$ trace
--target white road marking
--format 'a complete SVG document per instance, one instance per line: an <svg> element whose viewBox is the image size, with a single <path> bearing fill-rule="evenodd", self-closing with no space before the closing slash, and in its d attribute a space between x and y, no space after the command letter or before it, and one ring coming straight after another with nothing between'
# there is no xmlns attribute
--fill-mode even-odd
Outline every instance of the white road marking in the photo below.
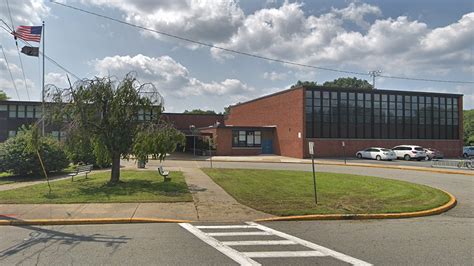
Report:
<svg viewBox="0 0 474 266"><path fill-rule="evenodd" d="M206 243L211 246L215 248L222 253L241 265L261 265L261 264L244 255L244 254L224 245L217 240L207 235L203 232L192 225L188 223L180 223L179 225L187 230Z"/></svg>
<svg viewBox="0 0 474 266"><path fill-rule="evenodd" d="M275 230L261 225L253 222L248 222L247 224L256 226L257 228L262 230L292 241L304 246L320 252L328 256L330 256L342 261L349 263L353 265L372 265L366 262L349 256L338 252L304 240L298 238L285 233L281 232Z"/></svg>
<svg viewBox="0 0 474 266"><path fill-rule="evenodd" d="M250 225L224 225L222 226L195 226L196 228L201 229L237 229L252 228L256 228L256 226Z"/></svg>
<svg viewBox="0 0 474 266"><path fill-rule="evenodd" d="M228 246L239 246L266 245L294 245L298 244L294 242L289 240L266 240L261 241L222 241L221 243Z"/></svg>
<svg viewBox="0 0 474 266"><path fill-rule="evenodd" d="M271 233L262 231L257 231L259 232L223 232L209 233L205 233L209 236L246 236L265 235L272 235Z"/></svg>
<svg viewBox="0 0 474 266"><path fill-rule="evenodd" d="M367 266L372 264L366 262L310 242L270 228L264 226L253 222L247 222L247 225L227 225L205 226L196 226L186 223L180 223L181 226L205 242L233 260L242 265L262 265L251 258L264 258L319 257L329 256L341 261L354 265L362 265ZM254 246L261 245L300 245L312 249L308 251L273 251L251 252L240 252L230 247L233 246ZM283 240L278 240L220 241L214 238L216 236L255 236L258 235L272 235L285 239ZM240 229L252 228L260 231L244 232L238 232L234 231L228 232L204 232L199 229Z"/></svg>
<svg viewBox="0 0 474 266"><path fill-rule="evenodd" d="M291 257L318 257L325 256L324 254L318 251L274 251L270 252L243 252L243 254L251 258L272 258Z"/></svg>

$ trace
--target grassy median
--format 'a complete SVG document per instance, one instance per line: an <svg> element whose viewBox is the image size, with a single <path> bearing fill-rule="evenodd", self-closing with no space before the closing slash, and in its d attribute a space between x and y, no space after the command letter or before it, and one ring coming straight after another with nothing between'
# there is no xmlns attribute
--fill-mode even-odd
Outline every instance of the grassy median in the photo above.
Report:
<svg viewBox="0 0 474 266"><path fill-rule="evenodd" d="M264 212L281 216L315 214L346 214L369 213L394 213L418 211L434 208L449 202L449 196L442 191L426 186L395 180L366 176L329 173L317 173L317 184L318 204L315 205L312 173L299 171L262 170L246 169L203 169L212 179L237 200L241 203Z"/></svg>
<svg viewBox="0 0 474 266"><path fill-rule="evenodd" d="M121 183L115 185L111 185L107 183L110 178L110 171L100 173L90 174L88 180L83 176L75 177L72 183L70 179L51 182L52 192L50 195L46 183L10 190L0 192L0 203L29 203L33 204L40 203L101 203L124 202L177 202L192 201L192 197L184 180L184 175L180 172L170 172L171 181L165 183L160 175L155 171L121 171Z"/></svg>

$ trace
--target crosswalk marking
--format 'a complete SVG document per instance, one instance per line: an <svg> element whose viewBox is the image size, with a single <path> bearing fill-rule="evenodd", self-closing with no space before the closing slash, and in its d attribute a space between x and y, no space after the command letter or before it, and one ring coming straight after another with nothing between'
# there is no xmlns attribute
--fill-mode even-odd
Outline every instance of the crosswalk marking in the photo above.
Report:
<svg viewBox="0 0 474 266"><path fill-rule="evenodd" d="M266 245L294 245L298 244L294 242L289 240L265 240L261 241L222 241L221 243L228 246L239 246Z"/></svg>
<svg viewBox="0 0 474 266"><path fill-rule="evenodd" d="M243 254L251 258L270 258L289 257L318 257L325 256L324 254L318 251L273 251L269 252L243 252Z"/></svg>
<svg viewBox="0 0 474 266"><path fill-rule="evenodd" d="M236 262L242 265L262 265L252 258L282 258L305 257L330 257L354 265L362 265L366 266L371 264L313 243L264 226L253 222L247 222L246 225L224 225L202 226L194 226L188 223L181 223L180 226L184 228L206 243L215 248ZM232 248L236 246L275 246L278 245L299 245L312 250L288 251L276 251L240 252ZM250 240L228 241L220 241L215 238L222 236L232 237L235 236L272 236L282 238L282 240ZM232 231L216 232L212 229L228 229ZM257 231L239 231L234 229L249 229L249 227Z"/></svg>
<svg viewBox="0 0 474 266"><path fill-rule="evenodd" d="M223 232L211 233L207 233L208 236L247 236L264 235L271 235L271 233L267 232L260 231L258 232Z"/></svg>
<svg viewBox="0 0 474 266"><path fill-rule="evenodd" d="M195 226L196 228L201 229L241 229L252 228L256 228L256 226L252 225L224 225L222 226Z"/></svg>

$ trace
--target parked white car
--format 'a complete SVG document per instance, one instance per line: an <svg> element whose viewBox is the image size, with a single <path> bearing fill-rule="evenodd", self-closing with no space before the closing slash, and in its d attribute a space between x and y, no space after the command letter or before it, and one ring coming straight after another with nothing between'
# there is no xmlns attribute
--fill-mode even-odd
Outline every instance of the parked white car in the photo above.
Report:
<svg viewBox="0 0 474 266"><path fill-rule="evenodd" d="M408 161L409 160L414 159L420 161L425 159L427 155L423 148L419 146L413 145L400 145L392 148L392 149L395 153L397 157L398 158L403 159Z"/></svg>
<svg viewBox="0 0 474 266"><path fill-rule="evenodd" d="M426 154L426 160L439 159L443 159L444 156L442 152L436 149L430 148L425 148L424 150Z"/></svg>
<svg viewBox="0 0 474 266"><path fill-rule="evenodd" d="M463 157L466 158L473 157L474 155L474 146L466 146L464 147L463 148Z"/></svg>
<svg viewBox="0 0 474 266"><path fill-rule="evenodd" d="M364 158L380 160L394 160L397 158L396 155L392 150L384 148L375 147L371 147L364 150L360 151L359 150L356 154L357 158L361 159Z"/></svg>

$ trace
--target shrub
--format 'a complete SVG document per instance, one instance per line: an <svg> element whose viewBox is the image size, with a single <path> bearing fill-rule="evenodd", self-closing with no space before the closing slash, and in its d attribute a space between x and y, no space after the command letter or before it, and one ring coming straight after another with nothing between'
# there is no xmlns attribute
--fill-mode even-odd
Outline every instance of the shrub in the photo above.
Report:
<svg viewBox="0 0 474 266"><path fill-rule="evenodd" d="M0 158L0 163L2 170L16 175L41 174L42 172L41 166L36 152L28 148L32 138L31 130L24 128L14 137L9 139L3 143L2 148L4 154ZM62 149L58 141L49 137L39 139L39 151L47 172L52 172L59 171L65 168L70 164L65 153Z"/></svg>

